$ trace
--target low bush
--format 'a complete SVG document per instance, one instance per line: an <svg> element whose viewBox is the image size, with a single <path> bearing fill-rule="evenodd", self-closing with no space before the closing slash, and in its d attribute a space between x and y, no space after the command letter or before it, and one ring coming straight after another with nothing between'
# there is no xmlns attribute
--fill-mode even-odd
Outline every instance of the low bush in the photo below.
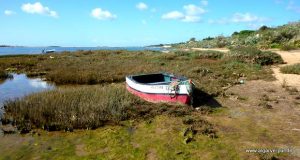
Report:
<svg viewBox="0 0 300 160"><path fill-rule="evenodd" d="M263 65L282 64L283 62L283 60L281 56L276 53L269 51L262 51L254 47L235 47L230 50L229 58L243 62L248 63Z"/></svg>
<svg viewBox="0 0 300 160"><path fill-rule="evenodd" d="M279 49L284 51L288 51L296 49L296 47L292 45L288 44L284 44L280 46Z"/></svg>
<svg viewBox="0 0 300 160"><path fill-rule="evenodd" d="M300 75L300 63L297 63L299 64L290 65L282 67L280 69L281 72L287 74L296 74Z"/></svg>
<svg viewBox="0 0 300 160"><path fill-rule="evenodd" d="M190 57L194 59L221 59L224 55L224 53L222 52L209 50L207 51L177 51L174 53L178 56L183 56Z"/></svg>

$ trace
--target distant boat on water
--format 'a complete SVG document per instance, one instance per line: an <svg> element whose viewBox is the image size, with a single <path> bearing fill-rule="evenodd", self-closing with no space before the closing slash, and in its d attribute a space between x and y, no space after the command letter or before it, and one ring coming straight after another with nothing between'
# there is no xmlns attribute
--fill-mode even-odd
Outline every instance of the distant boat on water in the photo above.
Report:
<svg viewBox="0 0 300 160"><path fill-rule="evenodd" d="M42 53L52 53L57 51L54 49L49 49L47 50L43 49Z"/></svg>

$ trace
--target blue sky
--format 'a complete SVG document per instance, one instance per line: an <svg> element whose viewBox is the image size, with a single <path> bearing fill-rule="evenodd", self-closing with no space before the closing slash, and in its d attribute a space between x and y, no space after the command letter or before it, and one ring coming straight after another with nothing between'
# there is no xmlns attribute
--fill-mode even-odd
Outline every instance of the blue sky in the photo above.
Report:
<svg viewBox="0 0 300 160"><path fill-rule="evenodd" d="M248 29L255 29L263 25L272 26L278 26L292 21L296 21L300 20L300 0L253 0L249 1L241 0L163 0L80 0L73 1L69 0L42 0L38 1L26 0L0 0L0 44L35 46L46 46L50 45L69 46L139 46L153 44L181 42L193 37L200 39L204 38L208 36L229 35L233 32Z"/></svg>

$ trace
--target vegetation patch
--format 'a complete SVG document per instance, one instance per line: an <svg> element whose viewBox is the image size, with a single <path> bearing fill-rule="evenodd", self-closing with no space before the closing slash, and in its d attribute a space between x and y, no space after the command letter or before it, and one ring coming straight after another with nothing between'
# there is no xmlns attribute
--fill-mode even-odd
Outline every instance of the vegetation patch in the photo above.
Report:
<svg viewBox="0 0 300 160"><path fill-rule="evenodd" d="M246 46L253 46L262 49L277 48L283 50L287 50L296 49L300 47L300 38L299 40L300 32L300 21L292 22L286 25L275 27L271 27L263 26L257 30L243 30L239 32L235 32L230 36L225 37L221 35L214 37L208 37L198 41L194 39L184 42L171 45L176 48L180 48L184 49L189 48L221 48L225 47L229 48L231 47Z"/></svg>
<svg viewBox="0 0 300 160"><path fill-rule="evenodd" d="M108 122L117 123L130 117L133 111L133 105L138 105L143 103L140 100L129 93L122 87L115 85L109 85L104 87L94 86L90 86L70 88L66 88L34 94L21 99L6 102L4 106L6 113L4 118L4 122L12 118L20 130L25 132L30 130L33 128L43 128L47 130L53 130L74 129L79 128L90 129L99 127Z"/></svg>
<svg viewBox="0 0 300 160"><path fill-rule="evenodd" d="M0 70L0 80L3 80L11 77L12 76L8 73L4 71Z"/></svg>
<svg viewBox="0 0 300 160"><path fill-rule="evenodd" d="M281 72L287 74L296 74L300 75L300 63L296 63L298 64L288 65L280 68L280 70Z"/></svg>
<svg viewBox="0 0 300 160"><path fill-rule="evenodd" d="M224 55L224 53L223 52L215 51L175 51L175 54L179 56L185 56L190 57L196 59L221 59Z"/></svg>
<svg viewBox="0 0 300 160"><path fill-rule="evenodd" d="M263 65L282 64L283 62L283 60L281 56L276 53L269 51L262 51L254 47L234 47L236 48L232 48L230 51L229 57L239 61L249 63Z"/></svg>
<svg viewBox="0 0 300 160"><path fill-rule="evenodd" d="M127 92L124 86L119 84L115 85L98 86L86 86L80 87L60 88L55 90L29 95L22 99L12 100L5 103L4 106L6 112L2 120L5 123L13 122L22 133L26 133L35 128L42 128L49 131L60 130L65 130L69 131L75 129L94 129L102 126L106 124L118 124L122 121L130 119L150 118L164 113L176 116L182 116L190 114L192 109L191 107L187 107L163 104L150 104Z"/></svg>
<svg viewBox="0 0 300 160"><path fill-rule="evenodd" d="M227 58L226 53L210 51L181 52L181 51L166 53L151 51L78 51L73 53L65 52L56 54L38 55L0 58L0 70L12 69L16 72L24 72L31 76L41 76L52 82L59 84L108 84L110 83L125 82L125 75L145 73L168 72L177 75L183 75L190 78L196 83L197 87L208 94L213 96L221 94L223 91L222 87L235 84L242 74L247 80L256 79L268 79L271 75L270 69L262 67L246 62L239 62L233 59ZM231 68L227 65L237 63L244 68ZM223 71L225 66L226 72Z"/></svg>

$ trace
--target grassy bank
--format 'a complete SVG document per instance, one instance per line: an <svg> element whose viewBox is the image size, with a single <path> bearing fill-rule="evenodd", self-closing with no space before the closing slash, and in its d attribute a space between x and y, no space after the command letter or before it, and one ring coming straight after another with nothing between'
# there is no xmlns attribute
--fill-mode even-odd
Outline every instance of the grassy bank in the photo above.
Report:
<svg viewBox="0 0 300 160"><path fill-rule="evenodd" d="M283 73L288 74L296 74L300 75L300 63L297 64L289 65L279 68L281 69L279 70Z"/></svg>
<svg viewBox="0 0 300 160"><path fill-rule="evenodd" d="M192 39L189 41L171 45L176 48L221 48L225 47L227 48L239 46L254 46L258 48L263 49L275 48L283 50L290 50L300 48L300 41L299 37L300 33L300 21L291 22L282 26L274 27L263 26L256 30L244 30L235 32L230 36L226 37L222 35L214 37L208 37L198 41L194 40L196 39Z"/></svg>

